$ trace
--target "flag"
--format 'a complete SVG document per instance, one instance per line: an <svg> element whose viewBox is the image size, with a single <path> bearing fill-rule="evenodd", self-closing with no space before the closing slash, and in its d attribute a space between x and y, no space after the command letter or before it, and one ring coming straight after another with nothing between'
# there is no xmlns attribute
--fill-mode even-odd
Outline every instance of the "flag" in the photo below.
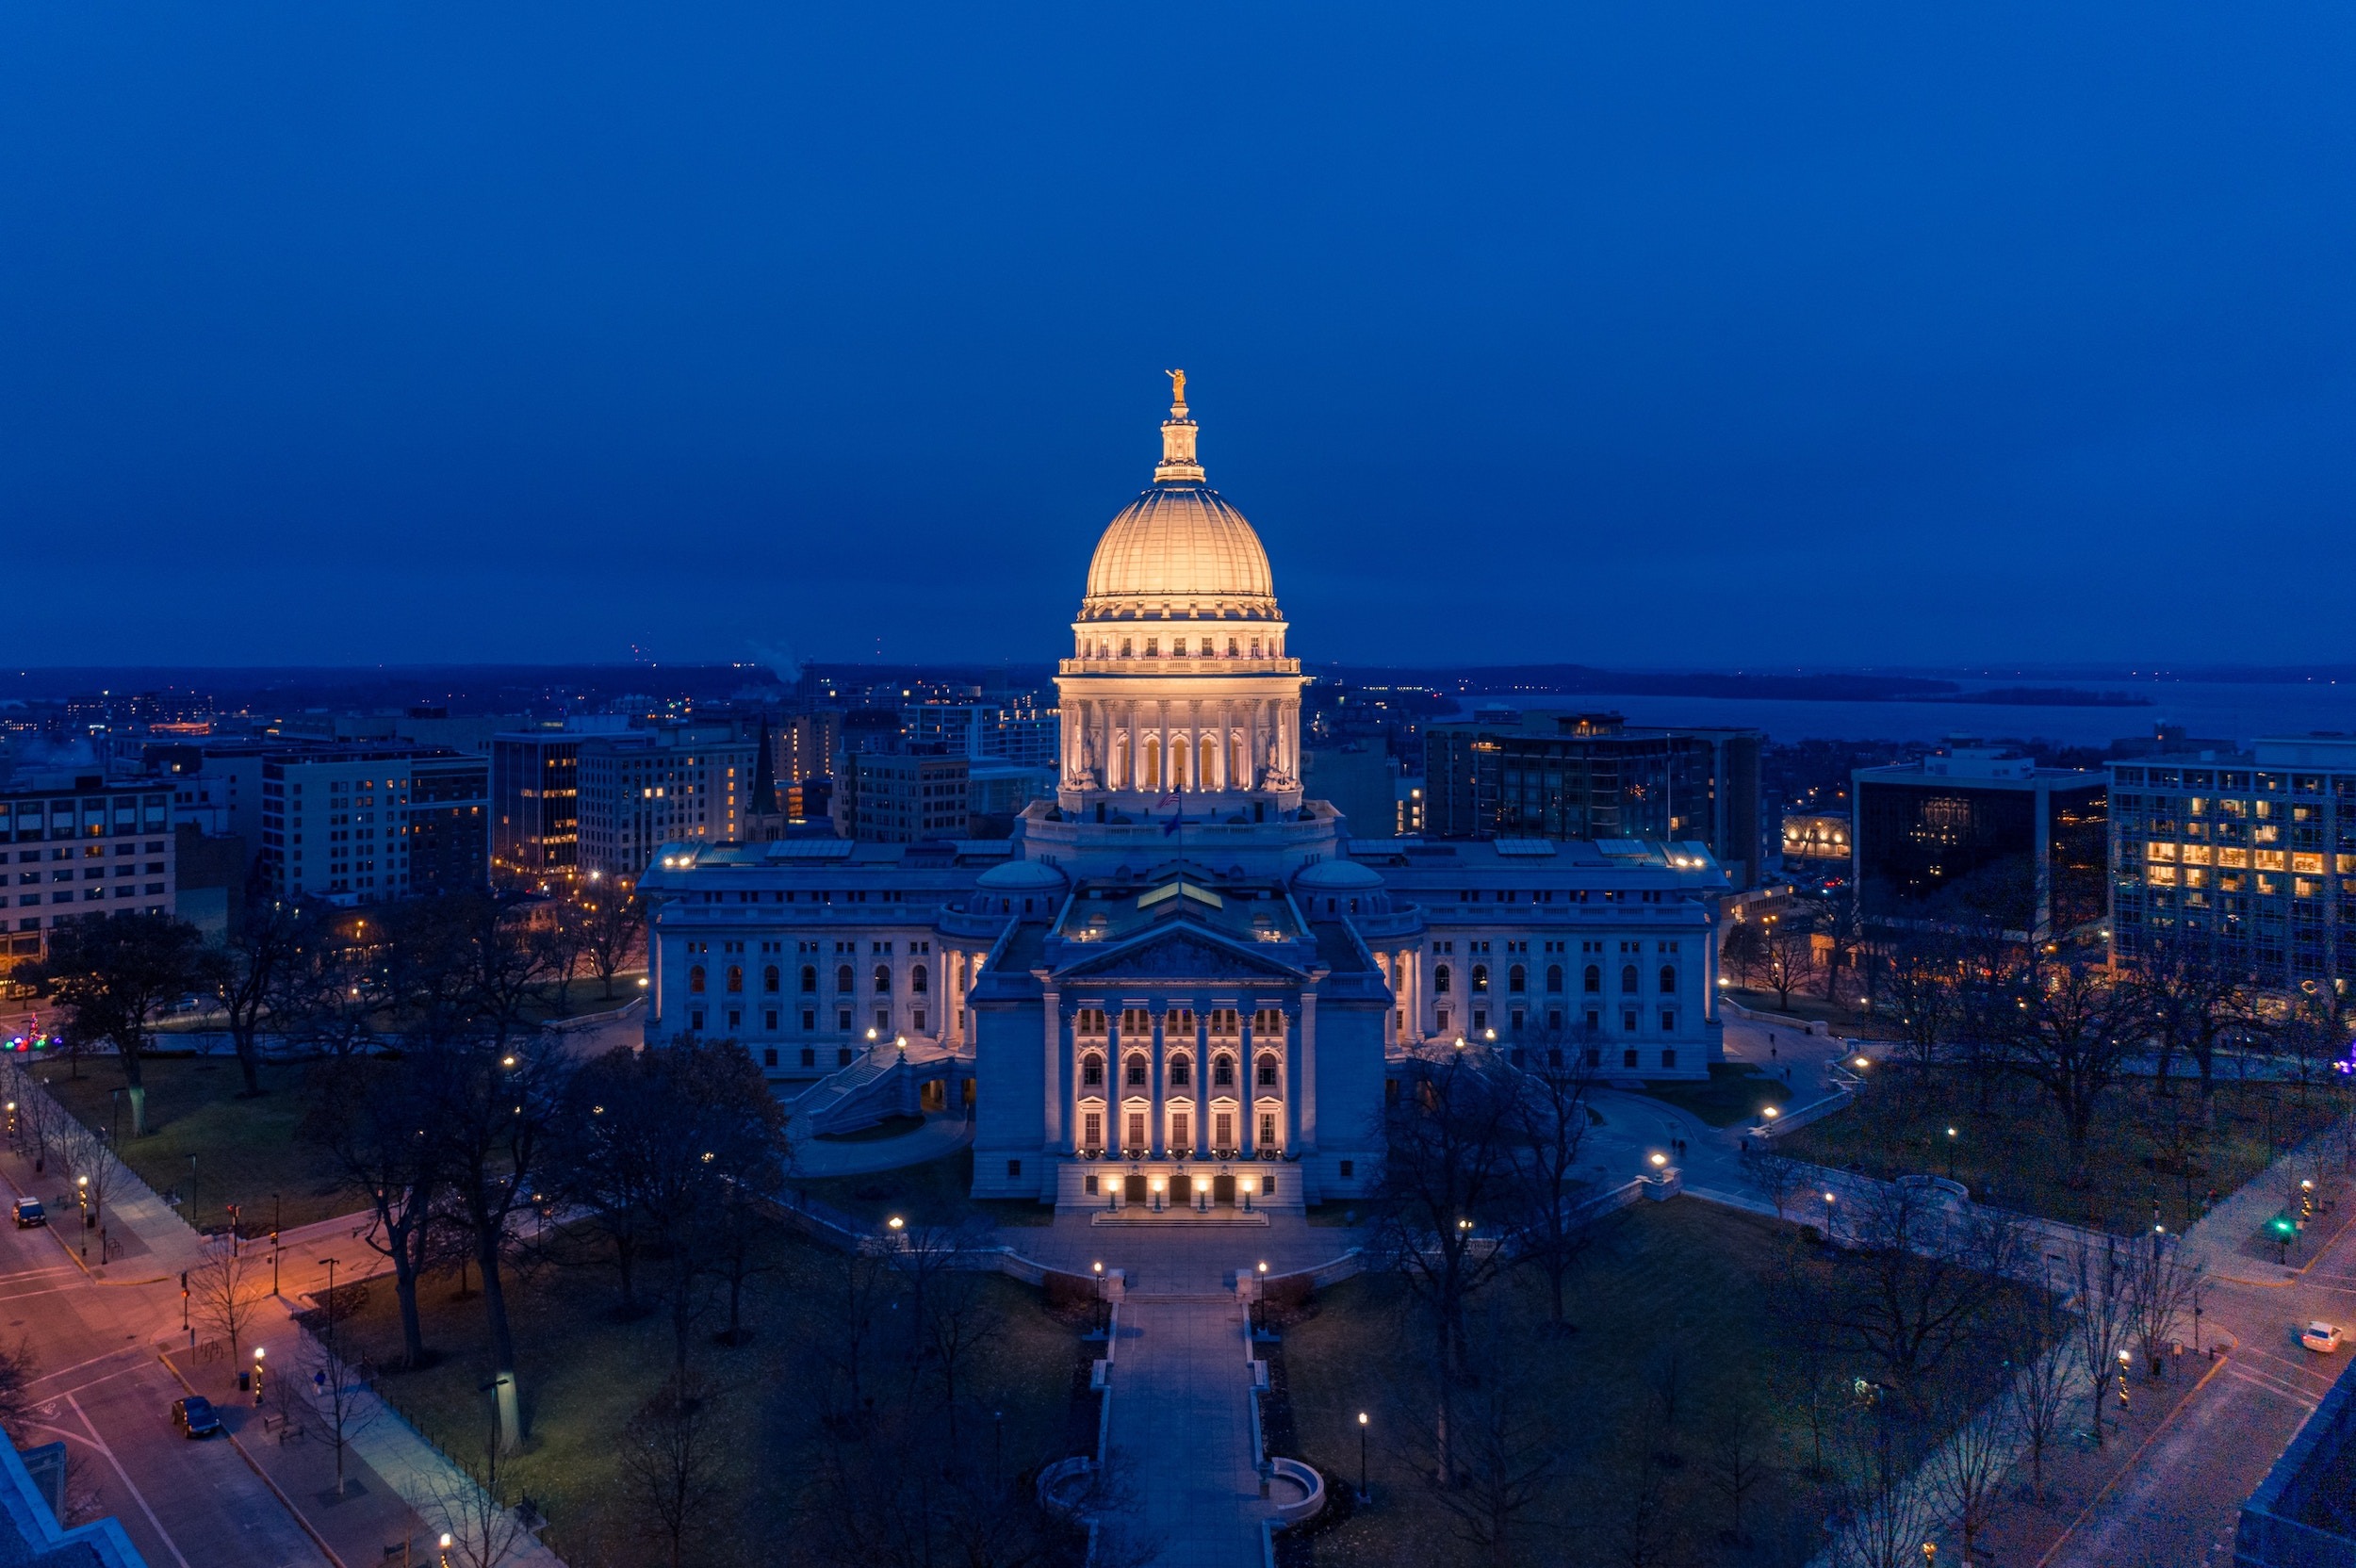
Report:
<svg viewBox="0 0 2356 1568"><path fill-rule="evenodd" d="M1172 814L1172 818L1165 825L1163 832L1165 837L1176 834L1183 823L1183 811Z"/></svg>

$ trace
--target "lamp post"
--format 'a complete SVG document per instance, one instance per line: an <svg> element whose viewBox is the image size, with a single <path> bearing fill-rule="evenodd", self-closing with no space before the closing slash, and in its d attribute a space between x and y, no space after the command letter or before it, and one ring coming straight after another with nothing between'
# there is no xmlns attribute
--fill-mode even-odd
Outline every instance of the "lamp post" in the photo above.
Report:
<svg viewBox="0 0 2356 1568"><path fill-rule="evenodd" d="M197 1200L197 1183L198 1169L197 1155L192 1152L188 1155L190 1172L188 1197L185 1216L193 1228L198 1224L197 1217L201 1212Z"/></svg>
<svg viewBox="0 0 2356 1568"><path fill-rule="evenodd" d="M1167 1184L1165 1178L1157 1176L1151 1179L1150 1185L1152 1196L1153 1213L1163 1213L1163 1200Z"/></svg>
<svg viewBox="0 0 2356 1568"><path fill-rule="evenodd" d="M1108 1332L1106 1322L1104 1270L1104 1264L1100 1260L1091 1263L1095 1313L1095 1325L1094 1333L1099 1337L1103 1337Z"/></svg>
<svg viewBox="0 0 2356 1568"><path fill-rule="evenodd" d="M254 1404L257 1407L262 1405L264 1397L264 1368L265 1348L256 1345L254 1351L253 1384Z"/></svg>
<svg viewBox="0 0 2356 1568"><path fill-rule="evenodd" d="M2129 1407L2130 1399L2128 1374L2130 1364L2130 1353L2122 1348L2118 1355L2118 1401L2122 1413Z"/></svg>
<svg viewBox="0 0 2356 1568"><path fill-rule="evenodd" d="M894 1250L905 1250L907 1244L905 1233L905 1221L902 1217L894 1215L887 1218L887 1226Z"/></svg>
<svg viewBox="0 0 2356 1568"><path fill-rule="evenodd" d="M83 1222L80 1242L80 1256L87 1259L87 1234L91 1223L88 1187L89 1180L87 1174L76 1177L78 1201Z"/></svg>
<svg viewBox="0 0 2356 1568"><path fill-rule="evenodd" d="M1826 1190L1823 1195L1825 1212L1824 1230L1824 1240L1827 1246L1831 1245L1833 1238L1833 1219L1836 1196L1831 1190Z"/></svg>
<svg viewBox="0 0 2356 1568"><path fill-rule="evenodd" d="M1264 1337L1266 1333L1264 1302L1268 1266L1263 1259L1257 1264L1256 1276L1256 1285L1253 1298L1254 1330L1255 1337Z"/></svg>
<svg viewBox="0 0 2356 1568"><path fill-rule="evenodd" d="M271 1232L273 1297L281 1295L281 1271L282 1250L280 1243L283 1206L280 1194L273 1192L271 1196L273 1203L273 1223Z"/></svg>
<svg viewBox="0 0 2356 1568"><path fill-rule="evenodd" d="M1955 1154L1958 1133L1955 1127L1950 1126L1945 1129L1947 1141L1947 1161L1949 1179L1954 1179L1955 1171Z"/></svg>
<svg viewBox="0 0 2356 1568"><path fill-rule="evenodd" d="M438 1540L438 1568L452 1568L450 1555L454 1544L452 1534L443 1531Z"/></svg>
<svg viewBox="0 0 2356 1568"><path fill-rule="evenodd" d="M1369 1421L1368 1413L1362 1411L1356 1416L1361 1437L1361 1476L1357 1500L1363 1505L1370 1500L1367 1480L1367 1431Z"/></svg>

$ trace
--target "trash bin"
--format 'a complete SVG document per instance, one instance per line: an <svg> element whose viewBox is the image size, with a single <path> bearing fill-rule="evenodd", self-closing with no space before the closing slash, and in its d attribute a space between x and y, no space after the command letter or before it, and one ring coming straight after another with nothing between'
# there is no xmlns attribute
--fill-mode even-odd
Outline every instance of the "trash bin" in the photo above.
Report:
<svg viewBox="0 0 2356 1568"><path fill-rule="evenodd" d="M239 1393L249 1392L251 1387L251 1372L240 1370L237 1375L237 1386Z"/></svg>

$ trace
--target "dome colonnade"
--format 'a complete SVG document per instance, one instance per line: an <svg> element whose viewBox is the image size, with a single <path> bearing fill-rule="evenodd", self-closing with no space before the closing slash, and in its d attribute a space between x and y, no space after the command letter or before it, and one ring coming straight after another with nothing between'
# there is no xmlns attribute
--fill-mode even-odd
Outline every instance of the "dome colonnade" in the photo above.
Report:
<svg viewBox="0 0 2356 1568"><path fill-rule="evenodd" d="M1143 807L1170 792L1254 795L1288 810L1300 805L1300 665L1285 650L1286 626L1277 603L1268 556L1248 520L1204 482L1180 375L1172 373L1178 395L1162 428L1164 451L1152 485L1111 521L1094 549L1071 656L1060 663L1057 682L1062 718L1060 805L1070 810L1106 801Z"/></svg>

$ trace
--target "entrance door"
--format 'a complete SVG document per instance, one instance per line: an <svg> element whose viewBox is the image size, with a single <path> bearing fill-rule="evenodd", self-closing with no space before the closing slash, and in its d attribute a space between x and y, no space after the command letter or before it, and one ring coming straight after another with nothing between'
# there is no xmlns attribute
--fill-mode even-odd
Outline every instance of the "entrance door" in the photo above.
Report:
<svg viewBox="0 0 2356 1568"><path fill-rule="evenodd" d="M920 1092L920 1107L926 1112L939 1112L946 1109L946 1084L941 1080L934 1080L922 1085Z"/></svg>
<svg viewBox="0 0 2356 1568"><path fill-rule="evenodd" d="M1126 1203L1144 1204L1148 1200L1148 1189L1147 1179L1143 1174L1132 1173L1125 1177L1123 1183L1123 1199Z"/></svg>
<svg viewBox="0 0 2356 1568"><path fill-rule="evenodd" d="M1235 1179L1232 1174L1220 1173L1213 1179L1212 1197L1214 1203L1232 1205L1235 1200Z"/></svg>

